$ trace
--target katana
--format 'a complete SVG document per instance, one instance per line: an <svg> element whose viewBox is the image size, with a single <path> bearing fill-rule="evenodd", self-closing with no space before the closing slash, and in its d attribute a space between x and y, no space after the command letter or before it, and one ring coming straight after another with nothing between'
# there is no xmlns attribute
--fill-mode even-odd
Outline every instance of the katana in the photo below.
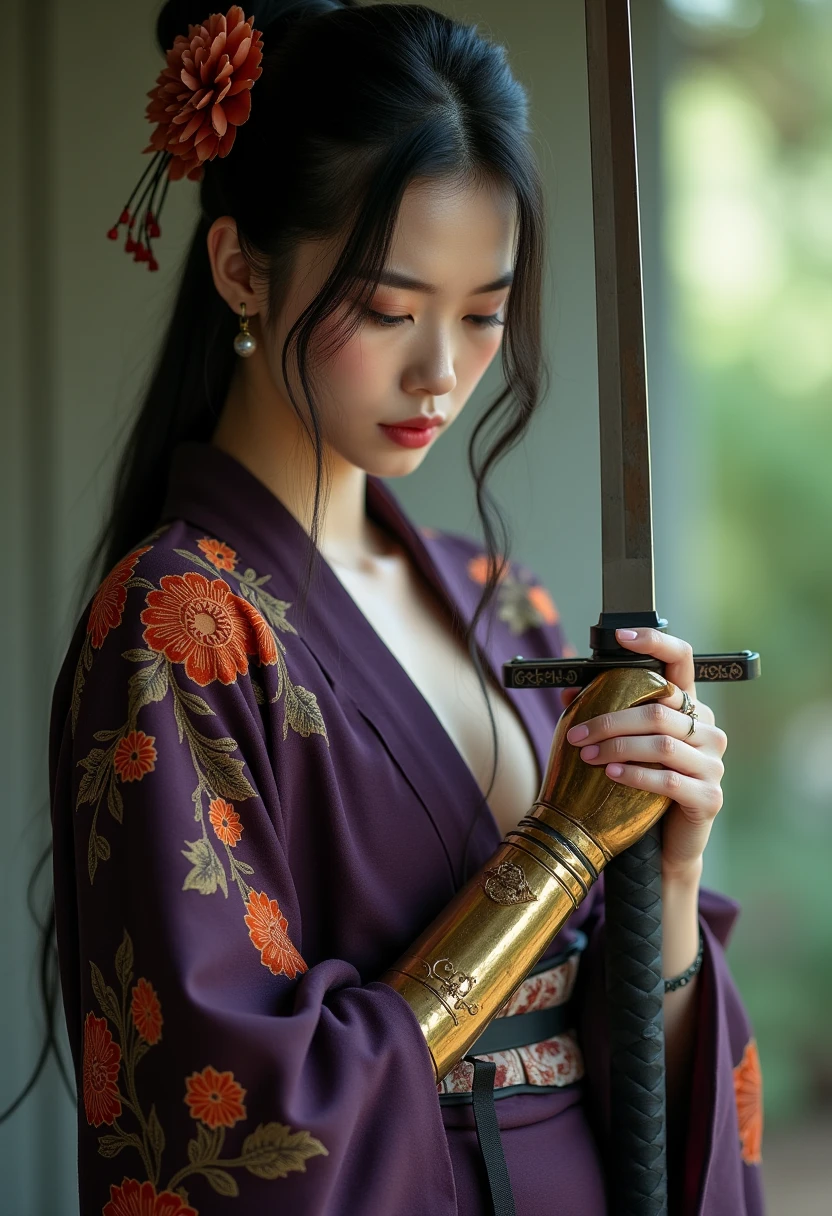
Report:
<svg viewBox="0 0 832 1216"><path fill-rule="evenodd" d="M665 630L667 622L656 613L654 577L647 389L629 0L585 0L594 229L602 512L603 603L599 621L590 631L591 658L526 661L521 656L503 665L504 684L512 688L585 687L602 671L643 667L663 672L663 664L622 649L615 637L616 628L650 627ZM611 1204L616 1216L661 1216L667 1212L666 1130L661 919L660 827L658 823L641 841L608 865L605 872L607 988L611 1054ZM759 654L745 650L736 654L694 655L695 677L698 682L735 682L759 675Z"/></svg>

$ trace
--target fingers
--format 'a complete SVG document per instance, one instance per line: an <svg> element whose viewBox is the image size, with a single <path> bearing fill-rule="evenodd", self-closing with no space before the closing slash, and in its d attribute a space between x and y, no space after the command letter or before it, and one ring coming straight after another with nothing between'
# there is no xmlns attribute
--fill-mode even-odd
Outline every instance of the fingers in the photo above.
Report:
<svg viewBox="0 0 832 1216"><path fill-rule="evenodd" d="M720 782L724 773L724 767L720 758L713 752L692 746L688 743L666 734L644 736L620 736L581 748L581 758L594 766L622 763L660 764L683 775L711 782Z"/></svg>
<svg viewBox="0 0 832 1216"><path fill-rule="evenodd" d="M567 734L568 742L583 747L619 736L652 735L663 735L686 741L691 747L712 749L718 756L723 755L727 745L727 737L718 727L697 721L695 734L689 736L691 717L663 702L657 701L602 715L571 728ZM681 706L682 700L681 693L677 690L673 697Z"/></svg>
<svg viewBox="0 0 832 1216"><path fill-rule="evenodd" d="M681 807L688 821L701 824L706 823L713 819L721 808L723 799L722 790L718 783L700 780L669 769L652 769L633 764L614 763L606 767L606 775L619 784L666 796Z"/></svg>
<svg viewBox="0 0 832 1216"><path fill-rule="evenodd" d="M665 675L668 680L683 688L693 687L695 680L695 675L692 646L686 641L650 628L644 629L616 629L616 638L622 646L639 654L650 655L666 664Z"/></svg>

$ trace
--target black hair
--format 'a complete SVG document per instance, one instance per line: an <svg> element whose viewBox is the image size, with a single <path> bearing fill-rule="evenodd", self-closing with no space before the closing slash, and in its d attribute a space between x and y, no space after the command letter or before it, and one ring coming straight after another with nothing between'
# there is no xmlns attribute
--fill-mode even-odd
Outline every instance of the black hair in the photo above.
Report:
<svg viewBox="0 0 832 1216"><path fill-rule="evenodd" d="M485 483L493 467L521 438L543 393L541 321L544 238L543 191L531 142L526 93L509 68L505 49L466 25L420 4L379 3L363 6L351 0L256 0L244 10L263 35L262 74L253 87L250 118L238 128L230 154L207 162L199 185L201 209L159 354L116 471L112 507L89 562L88 588L157 526L173 451L182 440L210 440L229 390L237 359L232 345L239 319L214 288L206 242L209 227L220 215L234 217L244 258L269 287L265 329L278 314L300 240L339 238L340 255L319 293L292 325L282 351L284 379L291 359L305 400L292 400L314 450L316 473L314 510L302 599L314 569L320 510L325 491L322 442L308 353L316 329L337 311L360 282L359 306L371 297L384 266L403 193L411 181L436 181L506 188L515 199L517 224L512 287L507 302L501 355L505 386L476 422L467 454L488 559L486 584L465 639L484 691L487 686L473 632L495 593L510 535ZM202 6L191 1L165 4L157 21L157 39L163 52L191 25L206 20ZM347 341L360 322L355 311L348 311L349 324L340 327L331 354ZM491 715L494 755L491 786L497 767L497 735ZM476 815L469 830L463 862L464 872Z"/></svg>

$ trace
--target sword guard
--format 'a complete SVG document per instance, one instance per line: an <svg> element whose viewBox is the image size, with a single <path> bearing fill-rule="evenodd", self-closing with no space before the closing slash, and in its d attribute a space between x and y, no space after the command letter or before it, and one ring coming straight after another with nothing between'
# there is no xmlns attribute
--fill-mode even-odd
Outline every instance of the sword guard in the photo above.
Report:
<svg viewBox="0 0 832 1216"><path fill-rule="evenodd" d="M584 688L601 672L618 667L645 668L664 674L664 664L654 659L638 657L622 648L622 658L574 658L527 660L520 655L503 664L503 684L511 688ZM735 653L694 655L696 683L725 682L740 682L757 678L760 674L760 657L758 653L747 650Z"/></svg>
<svg viewBox="0 0 832 1216"><path fill-rule="evenodd" d="M602 612L597 623L590 630L591 658L571 658L527 660L520 655L503 664L503 684L511 688L584 688L598 675L612 668L645 668L664 675L665 664L649 656L641 657L619 644L614 633L619 628L652 628L664 633L668 624L654 610L637 612ZM747 650L735 653L694 655L695 682L739 682L757 678L760 674L760 657L758 653Z"/></svg>

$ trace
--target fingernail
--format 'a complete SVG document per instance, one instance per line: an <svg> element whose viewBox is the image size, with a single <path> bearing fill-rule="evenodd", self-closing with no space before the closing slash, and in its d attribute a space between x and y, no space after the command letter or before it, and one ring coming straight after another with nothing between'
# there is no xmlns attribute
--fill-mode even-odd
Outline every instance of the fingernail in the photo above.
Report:
<svg viewBox="0 0 832 1216"><path fill-rule="evenodd" d="M626 640L635 640L638 636L638 632L630 629L616 629L616 635L619 639Z"/></svg>
<svg viewBox="0 0 832 1216"><path fill-rule="evenodd" d="M587 737L589 733L589 729L586 725L578 725L570 729L567 734L567 738L571 743L575 743Z"/></svg>
<svg viewBox="0 0 832 1216"><path fill-rule="evenodd" d="M622 765L618 764L612 764L607 766L606 771L610 777L617 778L621 776L624 770Z"/></svg>
<svg viewBox="0 0 832 1216"><path fill-rule="evenodd" d="M599 745L590 745L582 749L581 755L584 760L590 760L596 758L600 751Z"/></svg>

